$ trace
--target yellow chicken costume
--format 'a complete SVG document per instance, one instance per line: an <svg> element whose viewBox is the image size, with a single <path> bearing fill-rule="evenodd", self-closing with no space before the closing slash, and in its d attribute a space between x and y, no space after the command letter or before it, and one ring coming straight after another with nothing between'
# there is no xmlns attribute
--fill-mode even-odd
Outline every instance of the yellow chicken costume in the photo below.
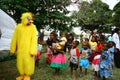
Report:
<svg viewBox="0 0 120 80"><path fill-rule="evenodd" d="M17 67L20 74L20 76L15 79L18 80L30 80L30 76L34 73L35 62L35 58L34 57L37 53L37 35L36 37L37 31L36 27L33 23L33 14L28 12L29 13L26 13L22 14L21 20L21 24L20 22L16 27L13 37L11 45L11 49L10 52L14 54L15 53L17 53Z"/></svg>

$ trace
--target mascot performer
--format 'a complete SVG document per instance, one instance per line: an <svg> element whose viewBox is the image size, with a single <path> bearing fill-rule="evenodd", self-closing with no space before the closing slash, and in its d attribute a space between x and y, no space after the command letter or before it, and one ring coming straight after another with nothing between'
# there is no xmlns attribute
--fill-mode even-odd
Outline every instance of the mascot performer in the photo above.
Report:
<svg viewBox="0 0 120 80"><path fill-rule="evenodd" d="M20 76L15 79L18 80L30 80L31 77L30 77L34 72L35 62L35 58L34 58L37 53L37 31L36 27L33 23L33 14L28 12L29 13L23 13L21 19L21 23L17 25L17 26L14 33L11 45L11 48L10 53L17 53L17 67L20 74Z"/></svg>

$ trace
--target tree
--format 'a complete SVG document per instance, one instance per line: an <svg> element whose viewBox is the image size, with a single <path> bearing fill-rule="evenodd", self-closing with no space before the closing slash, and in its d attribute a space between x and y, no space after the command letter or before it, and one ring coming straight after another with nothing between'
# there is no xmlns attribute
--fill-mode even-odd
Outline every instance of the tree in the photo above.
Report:
<svg viewBox="0 0 120 80"><path fill-rule="evenodd" d="M48 27L49 25L49 28L47 29L53 28L51 29L60 30L69 30L70 27L71 29L71 26L67 26L68 23L72 21L71 20L69 17L65 16L68 12L69 13L66 8L66 6L68 6L71 2L71 0L62 0L64 1L58 0L0 0L0 7L11 16L18 22L20 21L21 14L24 12L32 12L35 16L35 23L38 29L38 30L42 28Z"/></svg>
<svg viewBox="0 0 120 80"><path fill-rule="evenodd" d="M118 2L115 6L113 10L114 15L113 16L113 24L116 26L120 27L120 2Z"/></svg>
<svg viewBox="0 0 120 80"><path fill-rule="evenodd" d="M109 24L111 23L110 21L112 20L110 20L112 16L112 12L109 8L109 6L105 3L104 3L100 0L92 0L91 2L81 1L83 2L79 3L80 7L79 5L79 11L74 13L71 17L75 19L76 19L79 24L80 27L81 25L82 29L85 29L92 30L96 28L100 30L101 31L109 31L110 29L110 27L106 27L107 25L105 24Z"/></svg>

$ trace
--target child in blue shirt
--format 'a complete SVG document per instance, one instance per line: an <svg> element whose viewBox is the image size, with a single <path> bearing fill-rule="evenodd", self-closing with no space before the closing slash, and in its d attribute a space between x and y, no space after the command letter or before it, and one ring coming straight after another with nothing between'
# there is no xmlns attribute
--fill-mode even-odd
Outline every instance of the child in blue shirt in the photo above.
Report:
<svg viewBox="0 0 120 80"><path fill-rule="evenodd" d="M81 56L80 57L80 63L79 61L80 68L80 72L82 72L82 68L86 69L85 70L84 73L86 76L87 72L88 67L89 69L90 64L88 59L90 54L90 49L88 48L88 44L87 43L83 43L83 46L80 51Z"/></svg>

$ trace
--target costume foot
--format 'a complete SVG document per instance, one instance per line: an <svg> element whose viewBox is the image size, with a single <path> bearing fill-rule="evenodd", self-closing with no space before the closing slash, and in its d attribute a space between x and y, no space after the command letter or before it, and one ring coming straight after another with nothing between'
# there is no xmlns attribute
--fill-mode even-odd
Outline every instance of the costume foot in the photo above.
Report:
<svg viewBox="0 0 120 80"><path fill-rule="evenodd" d="M30 80L30 76L24 76L24 79L22 80Z"/></svg>
<svg viewBox="0 0 120 80"><path fill-rule="evenodd" d="M23 80L23 76L20 76L15 79L17 80Z"/></svg>

